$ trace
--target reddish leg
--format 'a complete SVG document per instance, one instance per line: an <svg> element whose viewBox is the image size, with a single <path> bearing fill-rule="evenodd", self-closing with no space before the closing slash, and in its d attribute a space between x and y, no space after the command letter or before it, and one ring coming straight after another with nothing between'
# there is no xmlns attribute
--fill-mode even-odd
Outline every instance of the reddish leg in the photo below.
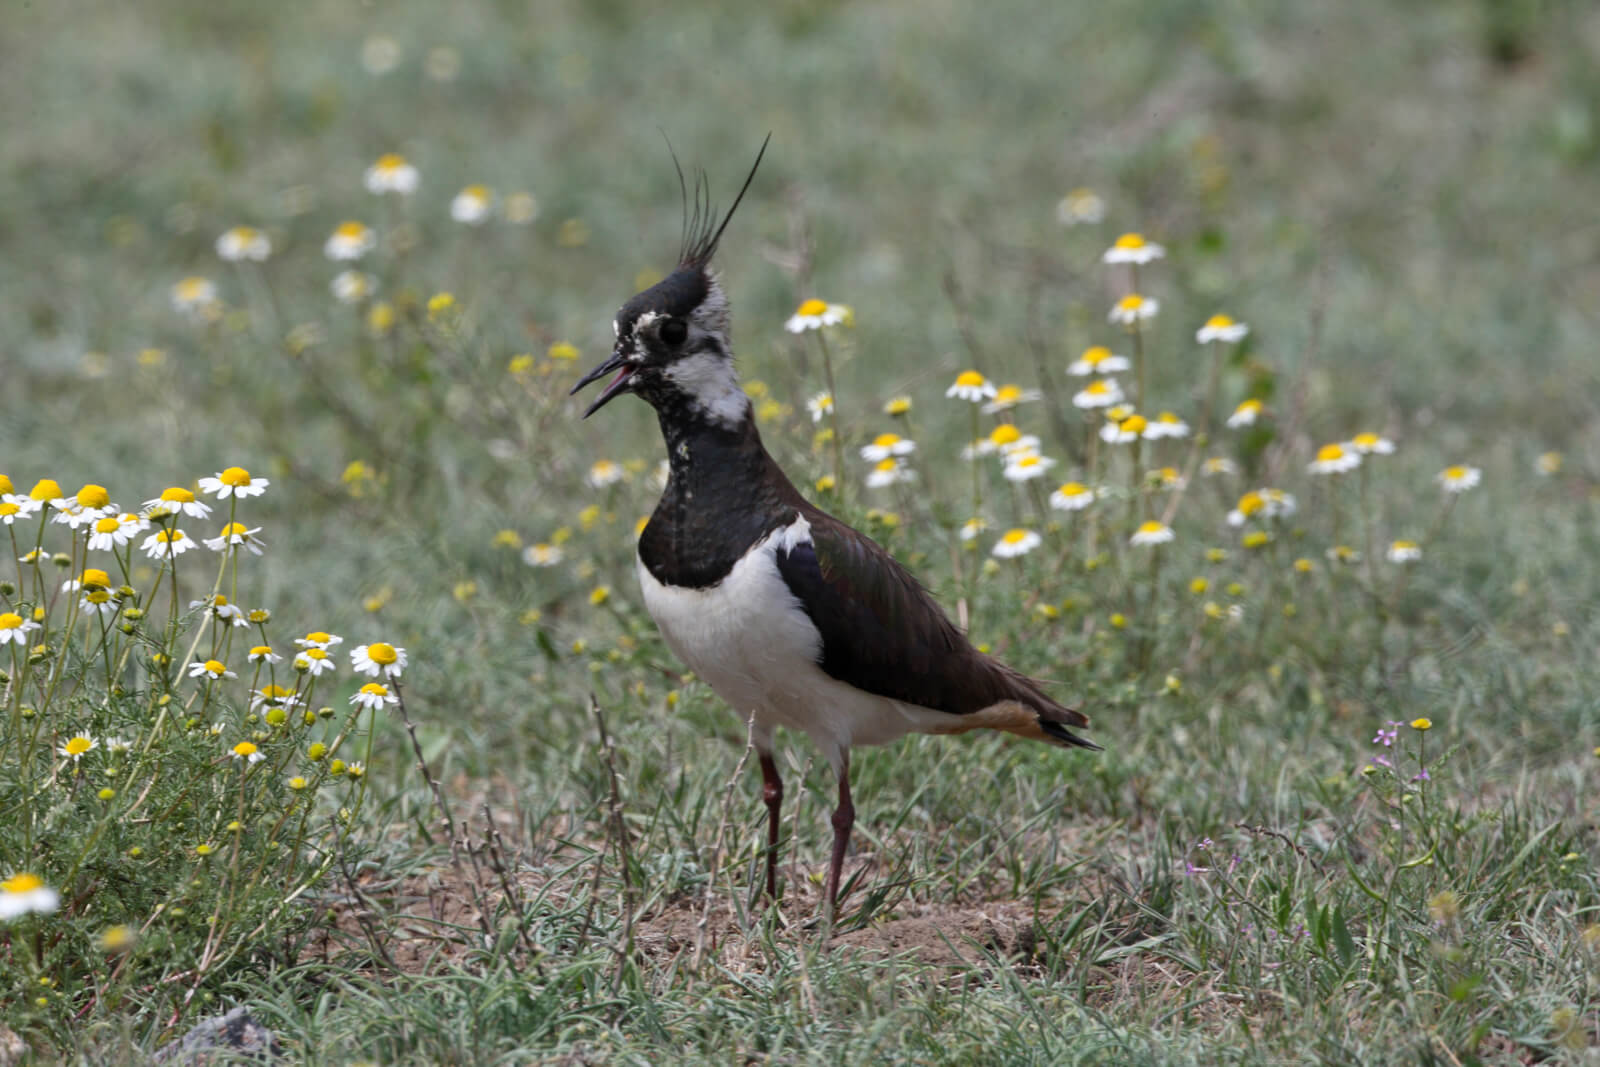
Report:
<svg viewBox="0 0 1600 1067"><path fill-rule="evenodd" d="M830 863L825 886L827 909L830 915L835 912L843 862L849 842L855 814L850 794L848 760L841 764L839 772L839 804L832 815L831 820L834 831L834 839Z"/></svg>
<svg viewBox="0 0 1600 1067"><path fill-rule="evenodd" d="M771 754L763 753L758 757L763 778L763 795L769 814L769 830L767 856L766 891L769 898L775 902L777 897L776 882L778 845L780 837L780 813L783 797L783 784L777 767Z"/></svg>

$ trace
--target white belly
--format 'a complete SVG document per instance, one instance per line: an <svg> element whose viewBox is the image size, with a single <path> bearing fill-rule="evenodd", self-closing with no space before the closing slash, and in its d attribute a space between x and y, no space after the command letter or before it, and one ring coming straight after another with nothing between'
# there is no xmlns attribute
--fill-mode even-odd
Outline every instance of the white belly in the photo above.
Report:
<svg viewBox="0 0 1600 1067"><path fill-rule="evenodd" d="M953 717L948 714L873 695L834 679L819 668L822 637L778 572L775 556L779 546L809 542L809 525L799 516L793 525L775 531L738 562L720 584L704 590L665 586L639 560L637 568L645 605L670 648L745 720L754 715L756 744L769 752L774 726L805 731L838 769L848 748L855 744L882 744L914 731L933 731Z"/></svg>

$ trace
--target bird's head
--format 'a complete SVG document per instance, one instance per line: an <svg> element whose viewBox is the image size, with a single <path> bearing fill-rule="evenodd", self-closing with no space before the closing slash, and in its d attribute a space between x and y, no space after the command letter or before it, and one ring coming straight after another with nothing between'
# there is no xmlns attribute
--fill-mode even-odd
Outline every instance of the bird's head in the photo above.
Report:
<svg viewBox="0 0 1600 1067"><path fill-rule="evenodd" d="M743 187L720 223L711 207L704 175L697 175L692 200L680 167L679 176L684 193L683 239L677 266L665 279L627 300L614 317L615 344L610 357L583 377L573 388L573 394L607 375L614 375L584 414L585 419L622 392L636 393L661 412L687 409L718 422L737 423L749 405L738 385L732 359L728 299L710 264L722 234L754 177L766 147L765 140Z"/></svg>

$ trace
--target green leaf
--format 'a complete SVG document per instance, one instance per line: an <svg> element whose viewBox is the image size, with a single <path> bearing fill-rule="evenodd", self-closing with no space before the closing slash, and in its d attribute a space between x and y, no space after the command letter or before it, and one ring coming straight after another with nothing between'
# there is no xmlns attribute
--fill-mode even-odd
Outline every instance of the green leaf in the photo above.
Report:
<svg viewBox="0 0 1600 1067"><path fill-rule="evenodd" d="M1342 908L1334 907L1331 914L1332 938L1342 961L1347 968L1355 958L1357 949L1353 938L1349 931L1342 914Z"/></svg>

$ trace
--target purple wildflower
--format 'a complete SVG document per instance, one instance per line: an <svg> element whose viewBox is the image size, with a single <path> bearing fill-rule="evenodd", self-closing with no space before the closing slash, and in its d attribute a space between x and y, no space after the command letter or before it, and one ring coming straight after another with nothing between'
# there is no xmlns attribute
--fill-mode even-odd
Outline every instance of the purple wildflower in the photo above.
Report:
<svg viewBox="0 0 1600 1067"><path fill-rule="evenodd" d="M1380 744L1386 747L1391 747L1397 739L1398 729L1402 724L1397 721L1391 720L1387 722L1388 730L1380 727L1371 743Z"/></svg>
<svg viewBox="0 0 1600 1067"><path fill-rule="evenodd" d="M1431 777L1426 768L1422 768L1419 773L1413 776L1411 781L1430 781Z"/></svg>

